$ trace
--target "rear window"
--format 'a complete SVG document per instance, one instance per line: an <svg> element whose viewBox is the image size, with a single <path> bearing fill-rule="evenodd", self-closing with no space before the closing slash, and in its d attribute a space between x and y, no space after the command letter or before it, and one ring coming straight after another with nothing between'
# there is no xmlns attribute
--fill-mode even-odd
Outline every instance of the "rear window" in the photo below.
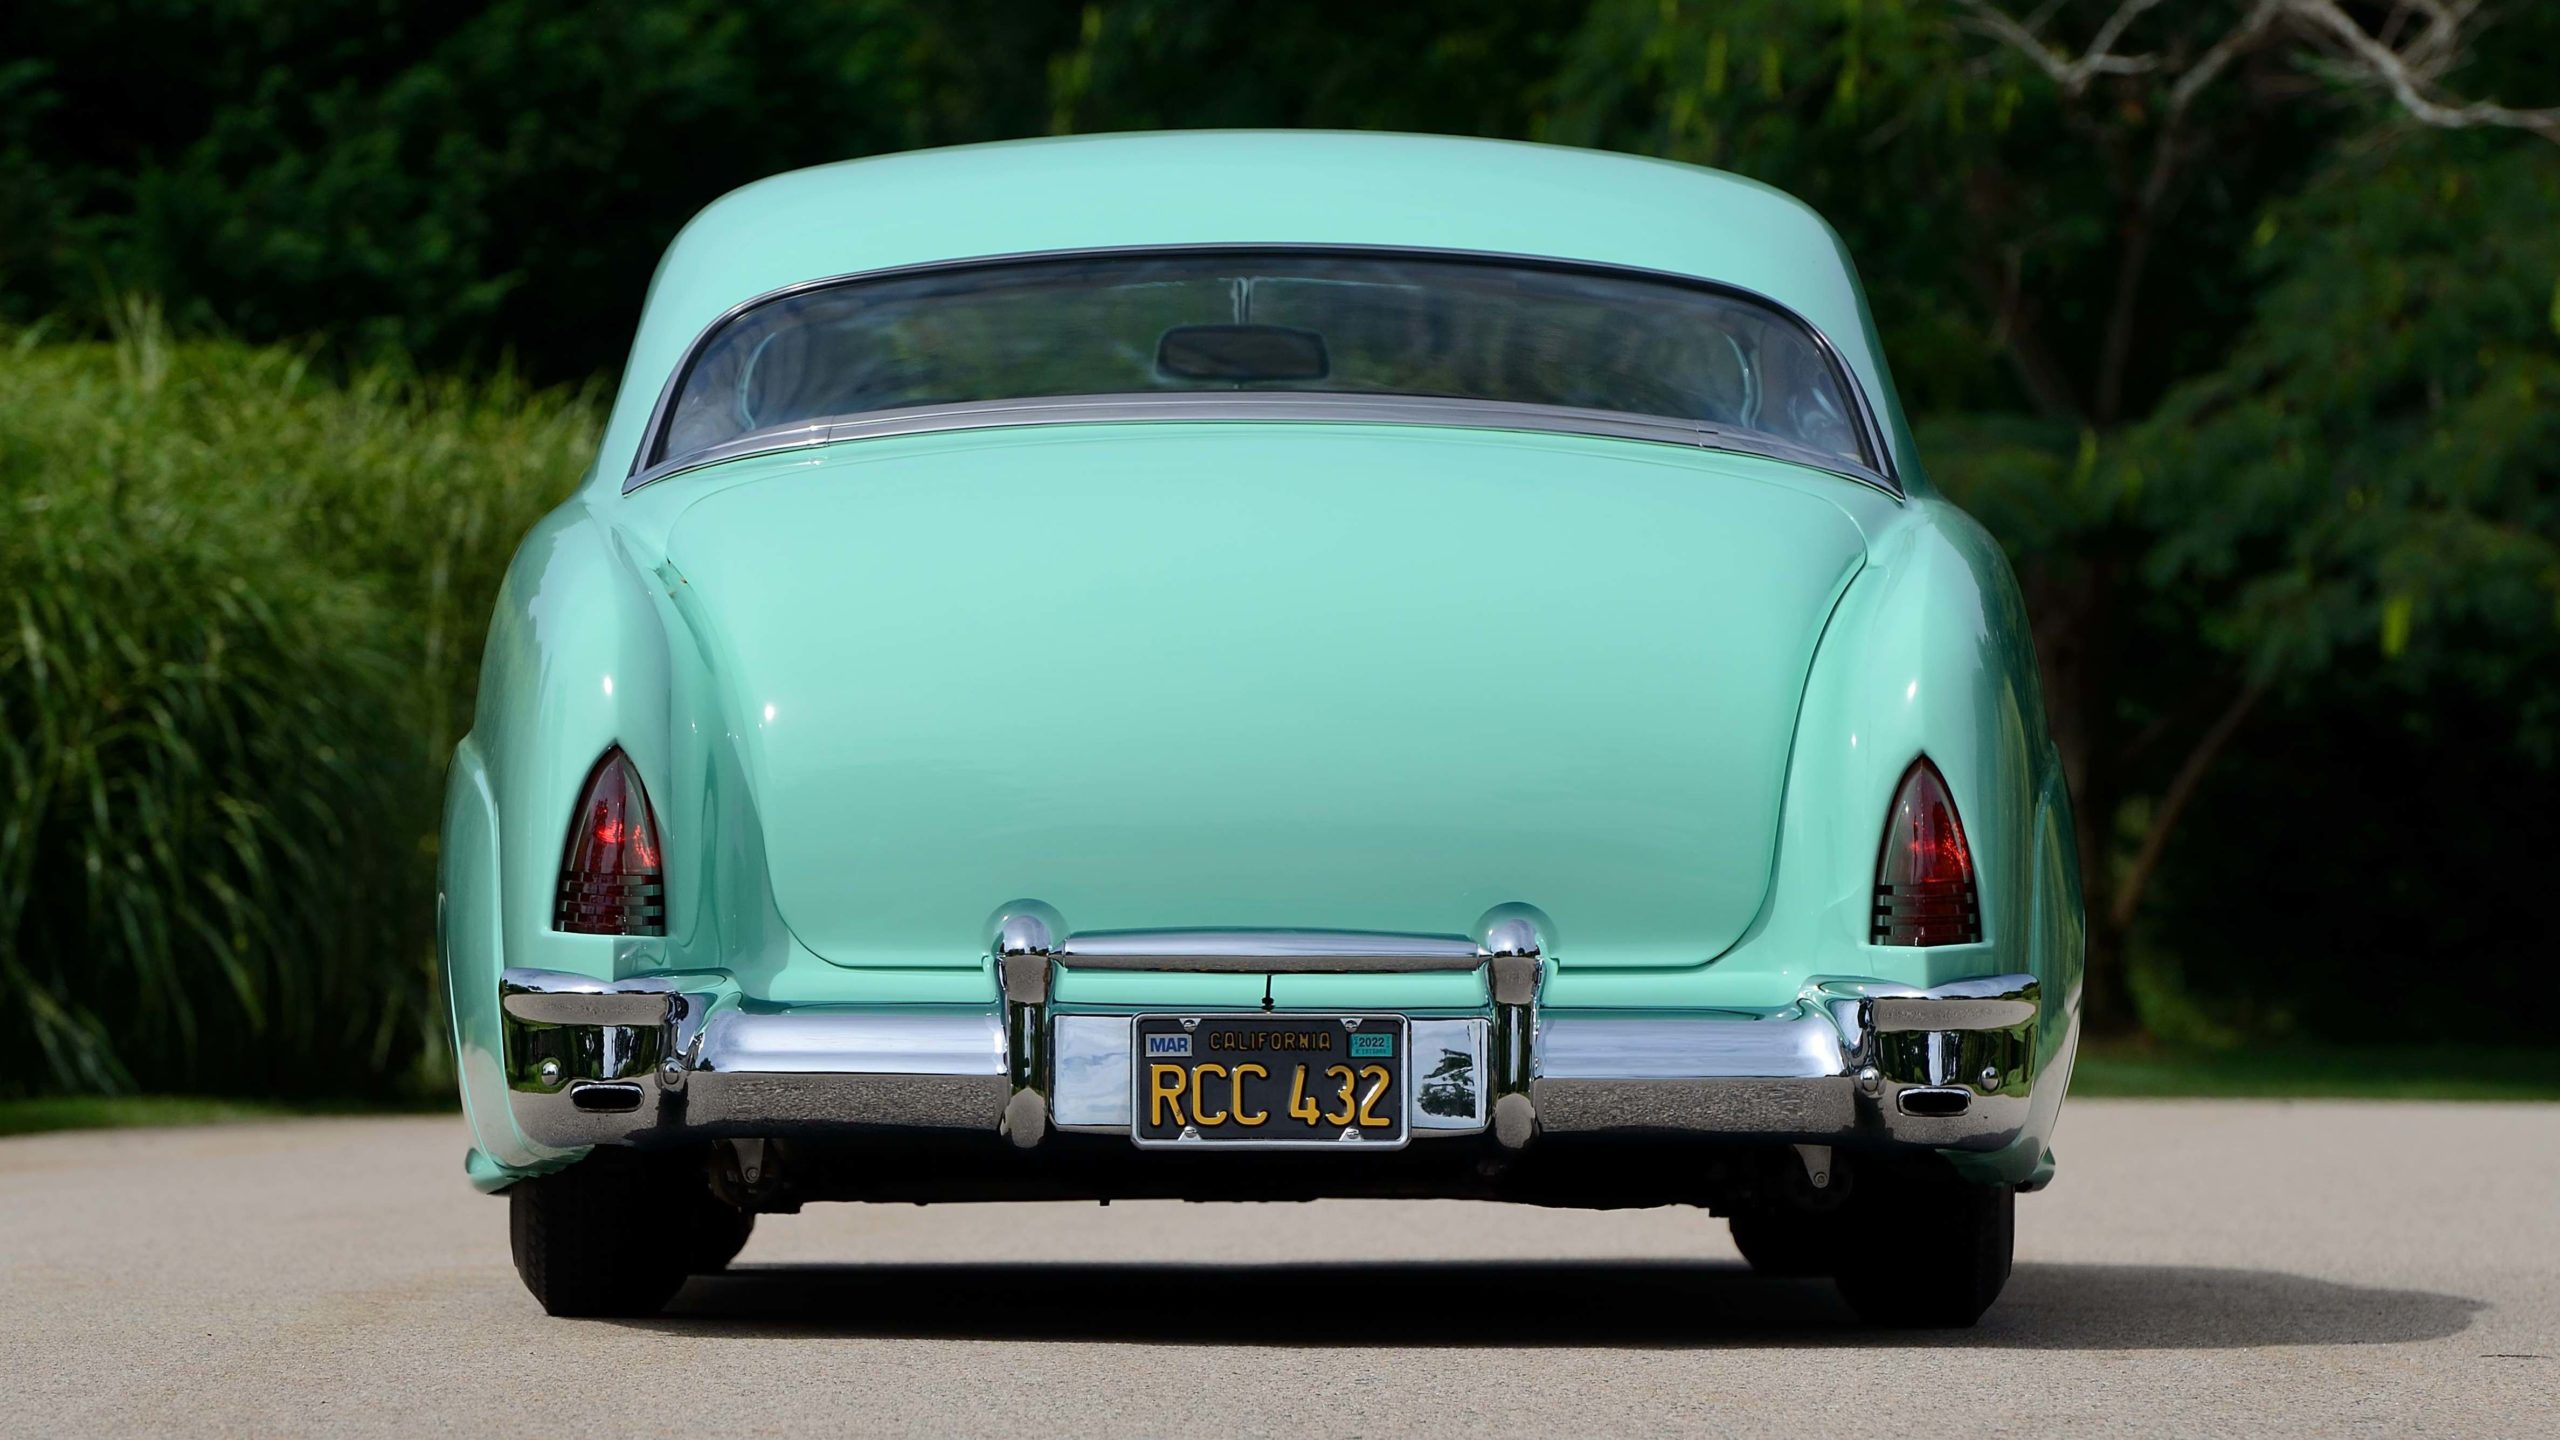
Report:
<svg viewBox="0 0 2560 1440"><path fill-rule="evenodd" d="M668 410L652 465L775 429L937 406L1042 398L1254 391L1437 398L1619 413L1700 425L1876 470L1840 364L1800 320L1751 297L1674 278L1521 262L1370 253L1194 251L1146 254L1100 253L956 266L833 283L764 301L727 320L696 349Z"/></svg>

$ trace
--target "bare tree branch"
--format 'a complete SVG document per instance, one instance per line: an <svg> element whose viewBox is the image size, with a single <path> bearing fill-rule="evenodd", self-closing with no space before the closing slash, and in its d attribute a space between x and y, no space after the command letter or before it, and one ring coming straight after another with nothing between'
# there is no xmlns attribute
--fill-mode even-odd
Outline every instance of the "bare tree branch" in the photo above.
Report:
<svg viewBox="0 0 2560 1440"><path fill-rule="evenodd" d="M1972 19L1969 28L2000 41L2037 64L2067 96L2078 98L2096 76L2103 74L2126 75L2146 73L2158 67L2157 56L2120 56L2112 53L2114 44L2137 16L2158 4L2160 0L2122 0L2082 54L2075 59L2046 45L2035 32L2056 7L2048 5L2023 23L1986 0L1959 0Z"/></svg>
<svg viewBox="0 0 2560 1440"><path fill-rule="evenodd" d="M2437 83L2469 52L2482 0L2397 0L2370 29L2336 0L2258 0L2236 24L2190 60L2179 60L2173 48L2131 53L2118 48L2135 22L2158 6L2160 0L2120 0L2077 56L2040 34L2057 7L2046 5L2022 21L1990 0L1957 0L1967 27L2033 63L2067 98L2080 99L2099 77L2172 74L2165 127L2174 130L2187 108L2240 58L2287 35L2333 58L2323 69L2345 83L2384 89L2409 118L2437 129L2509 128L2560 142L2560 109L2518 109L2491 101L2465 101L2436 94Z"/></svg>
<svg viewBox="0 0 2560 1440"><path fill-rule="evenodd" d="M2241 23L2211 46L2172 84L2170 104L2171 124L2182 118L2197 97L2216 80L2231 63L2260 44L2276 27L2292 0L2259 0Z"/></svg>
<svg viewBox="0 0 2560 1440"><path fill-rule="evenodd" d="M2376 82L2388 89L2402 110L2422 124L2449 130L2488 127L2520 129L2560 144L2560 109L2519 110L2489 101L2458 102L2440 101L2424 92L2460 52L2455 33L2477 5L2413 7L2434 11L2421 37L2442 37L2433 43L2396 49L2377 38L2331 0L2289 0L2288 9L2306 24L2344 48Z"/></svg>
<svg viewBox="0 0 2560 1440"><path fill-rule="evenodd" d="M2169 207L2171 189L2193 154L2186 122L2195 101L2232 63L2261 43L2276 27L2289 0L2259 0L2241 22L2198 57L2173 83L2166 111L2153 143L2151 162L2124 223L2118 275L2100 345L2098 376L2093 390L2092 419L2111 425L2118 417L2136 329L2141 319L2139 300L2159 222Z"/></svg>
<svg viewBox="0 0 2560 1440"><path fill-rule="evenodd" d="M2122 48L2138 22L2160 10L2159 0L2118 0L2078 53L2045 37L2061 7L2048 3L2021 19L1991 0L1955 0L1963 26L2035 65L2068 100L2081 100L2100 77L2159 76L2168 86L2149 136L2150 159L2138 182L2121 185L2123 208L2116 280L2099 342L2087 416L2102 427L2118 419L2135 340L2144 318L2140 302L2158 231L2175 205L2175 192L2201 154L2190 119L2198 100L2245 58L2287 46L2332 82L2384 90L2410 119L2435 128L2507 127L2560 143L2560 108L2528 111L2492 102L2443 99L2434 88L2473 48L2482 0L2395 0L2370 21L2352 16L2339 0L2256 0L2220 33L2171 30L2143 51ZM2165 16L2147 28L2163 29Z"/></svg>

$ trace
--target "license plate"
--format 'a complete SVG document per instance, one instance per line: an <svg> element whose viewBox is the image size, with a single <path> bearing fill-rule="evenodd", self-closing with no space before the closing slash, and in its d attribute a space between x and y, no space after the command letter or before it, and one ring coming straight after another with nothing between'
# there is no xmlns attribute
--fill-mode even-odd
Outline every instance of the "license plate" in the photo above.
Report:
<svg viewBox="0 0 2560 1440"><path fill-rule="evenodd" d="M1219 1145L1273 1147L1394 1148L1405 1144L1410 1046L1405 1016L1263 1015L1139 1016L1133 1022L1133 1138L1140 1146Z"/></svg>

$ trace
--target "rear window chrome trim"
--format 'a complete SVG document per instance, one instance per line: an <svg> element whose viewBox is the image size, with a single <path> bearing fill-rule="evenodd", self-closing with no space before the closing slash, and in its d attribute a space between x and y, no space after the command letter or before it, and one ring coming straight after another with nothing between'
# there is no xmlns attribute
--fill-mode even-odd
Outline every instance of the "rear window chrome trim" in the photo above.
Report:
<svg viewBox="0 0 2560 1440"><path fill-rule="evenodd" d="M1355 425L1401 425L1634 440L1772 459L1822 471L1901 496L1889 477L1837 457L1752 433L1632 413L1442 397L1273 391L1269 392L1156 392L968 402L832 417L752 433L692 452L629 477L625 494L662 479L737 459L784 454L866 439L1075 423L1325 423Z"/></svg>
<svg viewBox="0 0 2560 1440"><path fill-rule="evenodd" d="M1905 498L1891 448L1866 387L1827 334L1790 306L1748 288L1680 272L1556 257L1431 247L1283 242L1082 247L957 258L866 270L796 282L742 300L708 322L692 340L662 386L621 489L626 494L662 479L732 459L876 437L1059 423L1282 420L1413 424L1631 439L1747 454L1808 466ZM1878 460L1877 469L1765 436L1674 417L1468 398L1322 392L1173 392L1018 398L876 411L760 430L650 464L645 461L662 446L682 387L710 342L733 320L766 304L818 291L877 280L1075 258L1185 257L1258 254L1457 262L1631 278L1676 285L1758 305L1799 329L1834 368L1852 403L1861 444ZM1323 404L1265 408L1263 413L1203 413L1248 397Z"/></svg>

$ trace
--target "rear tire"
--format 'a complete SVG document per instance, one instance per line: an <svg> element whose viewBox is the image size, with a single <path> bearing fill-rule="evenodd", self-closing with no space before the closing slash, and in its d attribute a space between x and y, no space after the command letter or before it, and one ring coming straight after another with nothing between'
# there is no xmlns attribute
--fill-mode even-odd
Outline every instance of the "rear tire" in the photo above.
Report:
<svg viewBox="0 0 2560 1440"><path fill-rule="evenodd" d="M1939 1176L1914 1176L1862 1187L1835 1279L1841 1294L1866 1323L1888 1328L1960 1328L1972 1326L2002 1292L2012 1267L2015 1192L2008 1186L1978 1186Z"/></svg>
<svg viewBox="0 0 2560 1440"><path fill-rule="evenodd" d="M735 1208L706 1191L699 1212L688 1233L687 1267L690 1274L713 1274L725 1269L740 1253L752 1235L755 1223L755 1215Z"/></svg>
<svg viewBox="0 0 2560 1440"><path fill-rule="evenodd" d="M640 1317L656 1314L684 1283L692 1257L687 1247L694 1227L684 1222L693 1200L688 1187L700 1187L704 1204L715 1203L697 1169L623 1150L600 1149L567 1169L517 1184L509 1190L511 1250L521 1280L549 1315L567 1317Z"/></svg>
<svg viewBox="0 0 2560 1440"><path fill-rule="evenodd" d="M1841 1229L1837 1216L1819 1217L1802 1211L1776 1210L1741 1213L1731 1216L1728 1223L1735 1244L1756 1275L1780 1278L1828 1278L1838 1266Z"/></svg>

